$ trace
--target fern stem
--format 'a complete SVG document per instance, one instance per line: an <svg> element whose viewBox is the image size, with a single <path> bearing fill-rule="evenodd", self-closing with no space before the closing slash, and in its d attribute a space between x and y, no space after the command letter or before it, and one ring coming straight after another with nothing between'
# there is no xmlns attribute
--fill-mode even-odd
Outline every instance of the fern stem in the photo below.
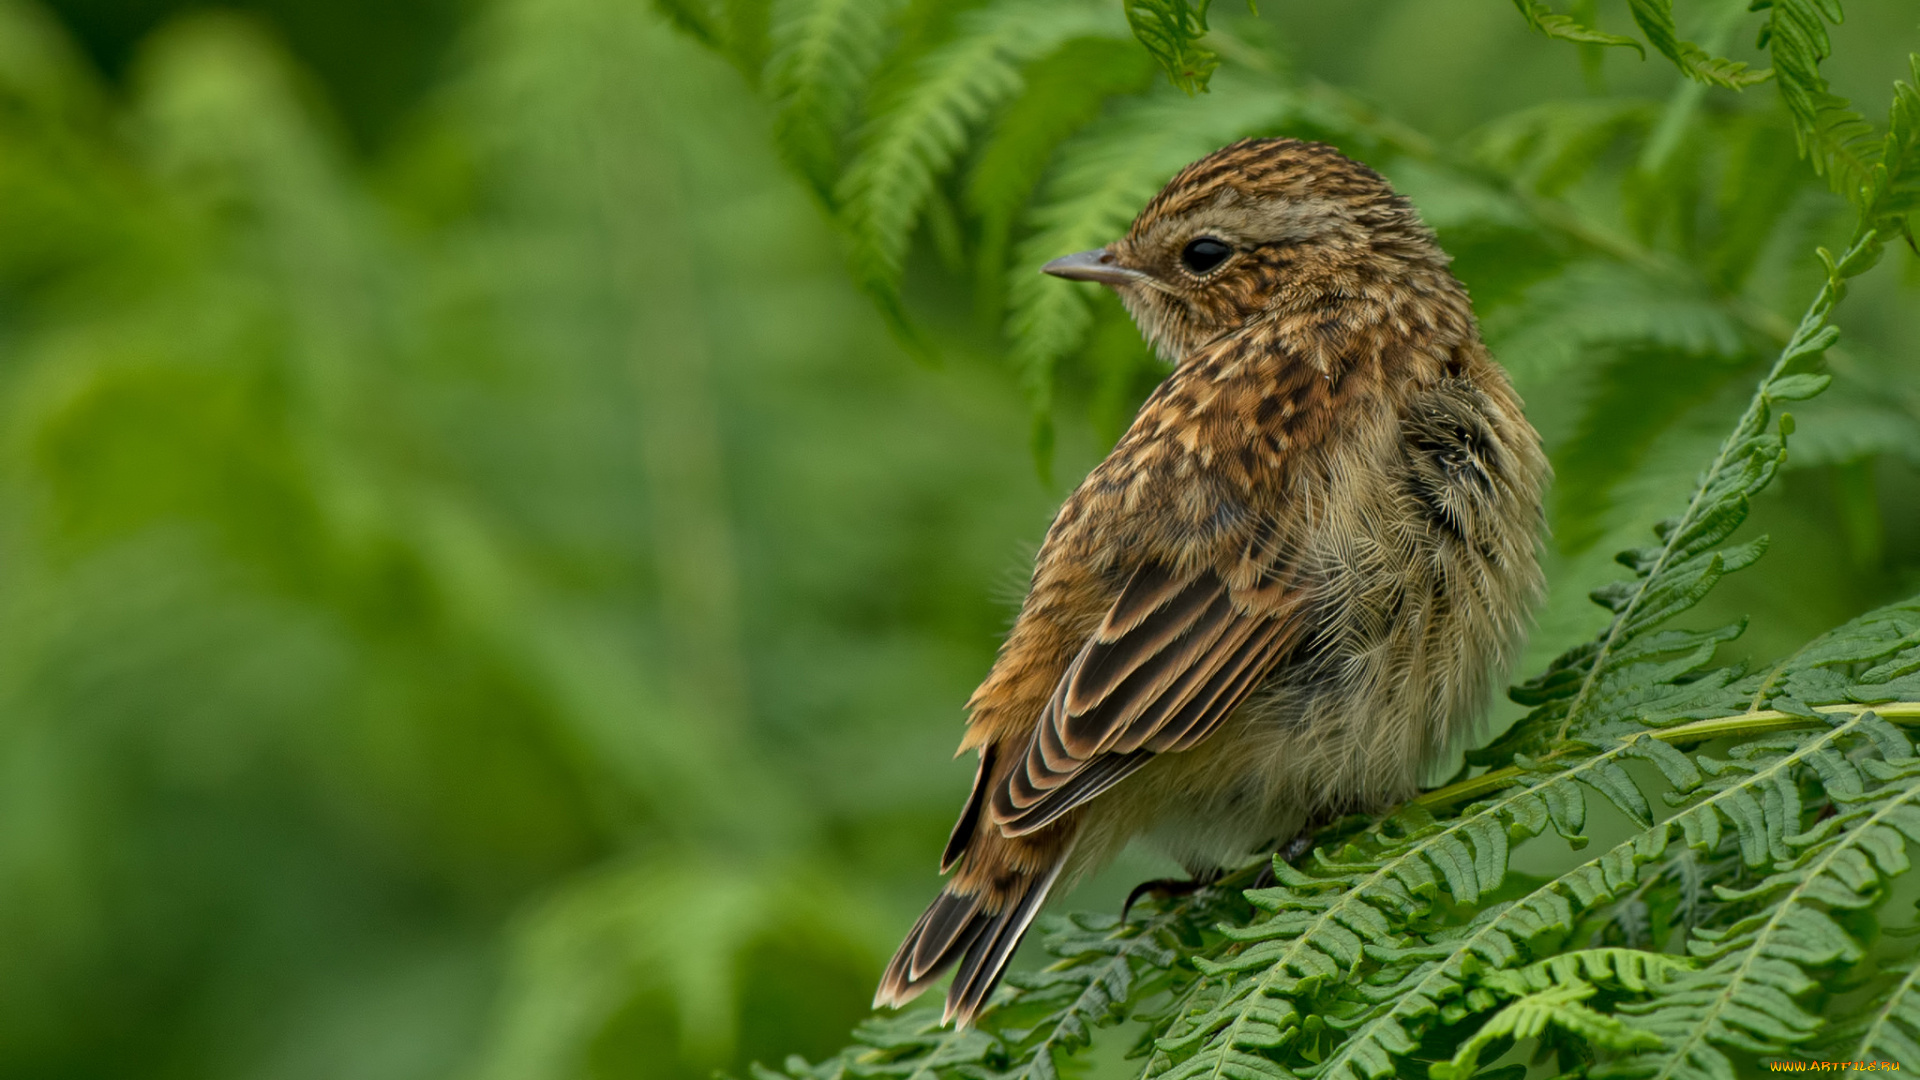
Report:
<svg viewBox="0 0 1920 1080"><path fill-rule="evenodd" d="M1819 722L1816 718L1773 710L1759 710L1722 717L1699 720L1669 728L1648 730L1645 734L1672 745L1688 745L1728 736L1761 734L1814 726ZM1442 809L1500 791L1528 771L1510 765L1420 795L1410 802L1429 810ZM1813 707L1816 714L1858 714L1870 712L1892 722L1909 725L1920 725L1920 702L1895 702L1869 706L1854 704ZM1576 751L1578 747L1567 747L1544 755L1539 761L1549 761Z"/></svg>

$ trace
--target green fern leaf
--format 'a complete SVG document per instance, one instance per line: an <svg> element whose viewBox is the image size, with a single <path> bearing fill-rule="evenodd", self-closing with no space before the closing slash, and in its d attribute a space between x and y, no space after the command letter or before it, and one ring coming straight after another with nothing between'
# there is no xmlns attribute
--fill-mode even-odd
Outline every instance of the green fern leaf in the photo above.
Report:
<svg viewBox="0 0 1920 1080"><path fill-rule="evenodd" d="M1536 1038L1550 1025L1559 1027L1593 1048L1612 1050L1635 1050L1659 1045L1659 1037L1588 1007L1583 1003L1597 991L1592 984L1576 980L1532 992L1508 1004L1493 1016L1462 1045L1450 1062L1434 1064L1429 1073L1436 1080L1466 1080L1474 1074L1481 1051L1494 1040Z"/></svg>
<svg viewBox="0 0 1920 1080"><path fill-rule="evenodd" d="M1857 1034L1840 1050L1850 1061L1920 1061L1920 960L1909 960L1893 969L1902 976L1887 993L1883 1001L1856 1025L1849 1025Z"/></svg>
<svg viewBox="0 0 1920 1080"><path fill-rule="evenodd" d="M1906 739L1867 712L1835 727L1835 733L1877 725L1893 736L1894 757L1881 759L1880 774L1891 781L1874 792L1857 796L1847 810L1807 833L1783 837L1789 856L1783 867L1750 890L1716 889L1722 902L1759 901L1761 909L1722 928L1695 930L1688 951L1711 965L1676 977L1669 991L1644 1004L1621 1007L1640 1025L1662 1037L1659 1049L1626 1057L1594 1072L1596 1076L1663 1079L1682 1076L1733 1077L1725 1048L1774 1055L1813 1040L1822 1022L1796 1001L1816 985L1806 969L1859 960L1864 949L1832 914L1870 905L1888 877L1906 870L1905 844L1920 839L1920 763ZM1779 811L1797 817L1797 803Z"/></svg>
<svg viewBox="0 0 1920 1080"><path fill-rule="evenodd" d="M1833 92L1819 65L1833 52L1826 23L1840 21L1840 6L1833 0L1770 0L1771 14L1762 36L1772 58L1782 99L1792 117L1801 153L1809 159L1817 172L1827 176L1835 191L1857 202L1871 173L1875 155L1871 127L1846 99Z"/></svg>
<svg viewBox="0 0 1920 1080"><path fill-rule="evenodd" d="M966 208L979 220L978 288L983 308L992 318L1000 313L1012 230L1062 142L1097 118L1110 97L1144 91L1155 70L1154 62L1130 42L1082 37L1028 66L1024 73L1027 91L996 116L969 174L965 195Z"/></svg>
<svg viewBox="0 0 1920 1080"><path fill-rule="evenodd" d="M776 108L773 137L784 155L821 198L830 201L839 174L843 140L869 75L880 61L893 19L903 0L776 0L770 14L771 51L764 85Z"/></svg>
<svg viewBox="0 0 1920 1080"><path fill-rule="evenodd" d="M1388 839L1376 828L1377 854L1353 848L1333 860L1317 854L1315 869L1326 876L1310 876L1276 860L1277 887L1248 893L1255 906L1273 914L1262 923L1225 930L1228 939L1244 946L1221 961L1196 960L1204 974L1217 982L1220 991L1180 1017L1156 1048L1165 1056L1164 1076L1180 1079L1218 1074L1240 1056L1286 1045L1296 1038L1305 1014L1304 1002L1350 983L1365 956L1389 956L1406 945L1402 937L1431 907L1431 898L1442 885L1463 905L1499 887L1505 876L1508 839L1537 835L1549 822L1576 829L1583 816L1580 784L1592 785L1631 814L1646 815L1645 799L1619 769L1618 761L1642 753L1632 742L1625 742L1562 769L1543 766L1507 777L1507 790L1442 826L1416 802L1388 821L1405 829L1404 839ZM1383 1075L1366 1065L1406 1042L1399 1035L1404 1016L1374 1027L1341 1060L1341 1066L1368 1077ZM1579 902L1586 908L1620 886L1616 869L1615 880ZM1444 981L1421 989L1426 1000L1437 1001L1447 995ZM1509 931L1499 924L1477 943L1494 947ZM1478 858L1468 841L1476 839L1485 853Z"/></svg>
<svg viewBox="0 0 1920 1080"><path fill-rule="evenodd" d="M1516 6L1533 29L1549 37L1582 44L1633 48L1644 58L1645 50L1639 41L1631 37L1604 33L1582 23L1570 16L1556 13L1540 0L1515 0Z"/></svg>
<svg viewBox="0 0 1920 1080"><path fill-rule="evenodd" d="M1751 71L1745 63L1714 57L1699 46L1680 37L1674 22L1671 0L1629 0L1629 7L1633 17L1651 44L1677 66L1691 80L1736 90L1761 82L1772 76L1772 71Z"/></svg>
<svg viewBox="0 0 1920 1080"><path fill-rule="evenodd" d="M1895 82L1893 102L1890 107L1889 126L1879 157L1868 178L1864 214L1869 222L1890 232L1903 232L1912 240L1910 218L1920 207L1920 89L1920 53L1909 56L1912 82Z"/></svg>
<svg viewBox="0 0 1920 1080"><path fill-rule="evenodd" d="M1709 852L1718 846L1724 820L1748 837L1761 860L1799 824L1799 799L1779 795L1799 769L1822 764L1851 773L1853 767L1833 755L1833 748L1881 731L1886 725L1864 712L1847 715L1829 729L1801 742L1788 738L1777 756L1738 754L1729 762L1710 763L1711 781L1679 754L1643 734L1602 756L1603 763L1635 755L1659 762L1680 795L1694 790L1704 795L1682 814L1628 838L1606 853L1547 882L1505 908L1481 918L1474 930L1445 944L1446 951L1368 947L1368 955L1386 966L1371 978L1382 1004L1374 1008L1326 1058L1323 1077L1376 1079L1393 1073L1392 1059L1416 1045L1449 1001L1467 993L1473 983L1514 996L1573 980L1614 982L1634 992L1661 986L1690 966L1686 961L1631 949L1596 949L1550 957L1521 970L1510 970L1530 940L1553 931L1564 932L1576 914L1607 902L1635 884L1641 866L1663 857L1671 830L1677 828L1693 847ZM1905 760L1903 737L1886 744L1895 759ZM1590 778L1597 773L1591 762L1567 770ZM1514 832L1525 834L1527 820L1515 819ZM1747 751L1765 748L1765 741L1747 744ZM1782 857L1792 857L1793 849L1782 843ZM1534 835L1543 826L1533 817Z"/></svg>
<svg viewBox="0 0 1920 1080"><path fill-rule="evenodd" d="M1591 908L1633 883L1637 865L1660 856L1662 849L1644 834L1542 886L1509 905L1482 915L1467 934L1448 939L1437 953L1430 946L1406 949L1368 948L1368 956L1384 965L1381 973L1370 978L1375 1006L1350 1029L1350 1035L1328 1054L1317 1075L1323 1080L1375 1080L1396 1073L1394 1059L1411 1053L1434 1022L1441 1020L1448 1004L1477 985L1519 996L1575 979L1590 980L1604 978L1637 992L1688 965L1685 960L1625 949L1599 949L1552 958L1518 971L1509 970L1523 958L1527 943L1549 933L1567 931L1577 911ZM1665 829L1656 829L1655 836L1664 839Z"/></svg>
<svg viewBox="0 0 1920 1080"><path fill-rule="evenodd" d="M1735 358L1747 352L1744 329L1724 305L1692 282L1654 276L1615 262L1595 259L1573 262L1558 274L1529 287L1522 300L1488 315L1486 331L1490 345L1521 387L1543 385L1562 376L1583 361L1592 362L1591 350L1653 345L1693 356Z"/></svg>
<svg viewBox="0 0 1920 1080"><path fill-rule="evenodd" d="M1202 938L1198 929L1223 920L1243 920L1248 906L1239 893L1258 869L1252 866L1216 884L1126 922L1111 917L1082 915L1046 920L1040 937L1044 950L1059 960L1041 971L1011 973L976 1026L958 1031L941 1026L938 1009L921 1009L869 1021L855 1030L855 1045L819 1065L790 1057L781 1072L755 1067L756 1080L842 1080L849 1075L925 1080L960 1075L972 1080L1058 1080L1063 1062L1091 1043L1094 1030L1129 1019L1142 1002L1164 992L1183 977L1182 957Z"/></svg>
<svg viewBox="0 0 1920 1080"><path fill-rule="evenodd" d="M1024 90L1020 65L1072 38L1101 32L1122 33L1106 4L1078 3L1036 5L1025 0L1003 0L990 8L962 15L955 35L915 64L912 78L891 99L877 106L837 192L843 220L852 237L851 262L856 281L872 292L890 297L897 287L908 243L938 179L947 173L968 141L970 129L991 111Z"/></svg>
<svg viewBox="0 0 1920 1080"><path fill-rule="evenodd" d="M1010 1064L994 1080L1056 1080L1059 1060L1091 1044L1093 1030L1127 1020L1135 1006L1171 985L1183 953L1178 938L1181 928L1239 914L1244 908L1233 887L1210 890L1166 907L1135 924L1104 916L1073 916L1048 935L1045 949L1061 961L1036 974L1016 973L1007 980L1020 994L1017 1008L1011 1001L1001 1004L993 1018L996 1028L1006 1033Z"/></svg>
<svg viewBox="0 0 1920 1080"><path fill-rule="evenodd" d="M1522 108L1483 125L1467 141L1469 155L1479 163L1488 166L1519 187L1548 196L1557 195L1585 175L1622 136L1642 134L1650 128L1659 114L1659 106L1651 101L1630 98L1546 102Z"/></svg>
<svg viewBox="0 0 1920 1080"><path fill-rule="evenodd" d="M1786 433L1792 429L1784 420L1777 433L1769 428L1772 404L1778 396L1818 390L1811 384L1790 379L1816 364L1838 334L1827 322L1849 279L1875 263L1881 248L1875 234L1868 231L1838 260L1827 257L1829 277L1702 479L1684 513L1655 527L1660 546L1621 554L1620 561L1636 570L1636 577L1596 594L1595 598L1614 612L1614 620L1598 640L1565 653L1541 676L1522 688L1518 698L1539 703L1535 711L1475 760L1496 762L1502 754L1608 724L1603 704L1621 687L1616 670L1634 654L1633 641L1661 622L1697 604L1723 575L1753 562L1764 548L1758 542L1722 552L1713 550L1747 518L1750 498L1770 482L1784 457Z"/></svg>
<svg viewBox="0 0 1920 1080"><path fill-rule="evenodd" d="M1211 77L1219 64L1219 56L1198 42L1207 32L1207 11L1211 0L1125 0L1125 14L1135 36L1166 72L1174 86L1190 94L1207 91Z"/></svg>

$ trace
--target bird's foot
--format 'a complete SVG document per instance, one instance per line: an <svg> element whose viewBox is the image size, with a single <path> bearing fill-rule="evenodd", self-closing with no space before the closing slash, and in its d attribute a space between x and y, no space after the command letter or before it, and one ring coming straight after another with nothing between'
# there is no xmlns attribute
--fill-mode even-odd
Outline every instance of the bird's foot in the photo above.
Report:
<svg viewBox="0 0 1920 1080"><path fill-rule="evenodd" d="M1190 895L1217 882L1222 874L1218 870L1208 873L1195 875L1189 879L1155 879L1141 883L1130 892L1123 905L1121 919L1124 923L1132 904L1143 896L1150 895L1161 900Z"/></svg>
<svg viewBox="0 0 1920 1080"><path fill-rule="evenodd" d="M1294 837L1279 849L1278 857L1291 865L1295 864L1309 853L1314 846L1315 834L1310 831L1304 831Z"/></svg>
<svg viewBox="0 0 1920 1080"><path fill-rule="evenodd" d="M1314 846L1315 834L1312 830L1304 830L1276 849L1273 859L1268 860L1262 867L1250 887L1256 889L1269 888L1277 883L1273 866L1276 859L1293 865L1308 854Z"/></svg>

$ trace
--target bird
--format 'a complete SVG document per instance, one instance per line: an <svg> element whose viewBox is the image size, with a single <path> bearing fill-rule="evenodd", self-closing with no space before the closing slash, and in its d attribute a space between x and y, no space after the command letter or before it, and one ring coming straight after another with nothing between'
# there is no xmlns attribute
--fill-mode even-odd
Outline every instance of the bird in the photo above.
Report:
<svg viewBox="0 0 1920 1080"><path fill-rule="evenodd" d="M1044 901L1140 838L1176 859L1198 882L1344 814L1380 812L1417 794L1424 772L1469 733L1520 644L1544 589L1538 559L1549 466L1515 389L1482 342L1469 296L1431 230L1381 175L1326 144L1273 138L1238 141L1186 167L1146 204L1120 240L1046 263L1045 274L1111 287L1170 370L1109 453L1063 501L1038 551L1026 596L988 674L971 697L959 754L977 753L974 781L939 864L949 877L883 972L875 1007L905 1005L954 969L941 1022L973 1024Z"/></svg>

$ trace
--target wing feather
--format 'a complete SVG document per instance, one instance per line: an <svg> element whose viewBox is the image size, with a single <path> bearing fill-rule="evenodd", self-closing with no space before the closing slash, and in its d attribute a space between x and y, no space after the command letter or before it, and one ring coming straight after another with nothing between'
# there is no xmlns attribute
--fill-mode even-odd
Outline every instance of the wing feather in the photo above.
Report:
<svg viewBox="0 0 1920 1080"><path fill-rule="evenodd" d="M1248 638L1262 625L1250 619L1240 619L1215 641L1213 649L1180 672L1177 680L1149 701L1134 721L1105 749L1115 752L1131 752L1147 745L1167 722L1203 692L1221 664L1237 654Z"/></svg>
<svg viewBox="0 0 1920 1080"><path fill-rule="evenodd" d="M980 758L967 802L951 833L941 861L940 872L945 873L961 858L975 831L986 800L986 794L989 789L997 747L989 742L980 750Z"/></svg>
<svg viewBox="0 0 1920 1080"><path fill-rule="evenodd" d="M1175 752L1186 749L1205 739L1227 715L1250 695L1266 672L1285 627L1274 620L1247 639L1226 663L1221 664L1204 686L1145 743L1146 748L1157 753Z"/></svg>
<svg viewBox="0 0 1920 1080"><path fill-rule="evenodd" d="M1020 836L1043 828L1135 772L1156 754L1189 749L1210 735L1253 691L1278 662L1296 635L1298 596L1276 579L1272 569L1244 576L1256 585L1238 596L1213 569L1179 576L1160 563L1148 563L1136 572L1110 610L1101 627L1070 664L1040 715L1024 758L1007 771L991 795L992 817L1006 836Z"/></svg>
<svg viewBox="0 0 1920 1080"><path fill-rule="evenodd" d="M1225 618L1224 591L1210 587L1210 582L1196 581L1166 599L1160 607L1131 622L1131 627L1113 638L1103 632L1090 642L1076 663L1067 684L1067 704L1072 714L1083 715L1154 661L1162 658L1182 637L1191 637L1200 623Z"/></svg>
<svg viewBox="0 0 1920 1080"><path fill-rule="evenodd" d="M1008 835L1023 835L1044 828L1070 809L1095 797L1138 769L1155 755L1149 751L1136 751L1131 753L1104 753L1095 758L1062 785L1001 825Z"/></svg>
<svg viewBox="0 0 1920 1080"><path fill-rule="evenodd" d="M1200 582L1201 588L1190 588L1170 602L1165 619L1158 611L1117 642L1111 644L1095 640L1085 650L1090 660L1067 678L1066 709L1060 741L1082 761L1108 748L1185 671L1204 660L1234 617L1233 605L1225 590ZM1123 680L1097 680L1089 678L1094 659L1122 649L1139 654Z"/></svg>

